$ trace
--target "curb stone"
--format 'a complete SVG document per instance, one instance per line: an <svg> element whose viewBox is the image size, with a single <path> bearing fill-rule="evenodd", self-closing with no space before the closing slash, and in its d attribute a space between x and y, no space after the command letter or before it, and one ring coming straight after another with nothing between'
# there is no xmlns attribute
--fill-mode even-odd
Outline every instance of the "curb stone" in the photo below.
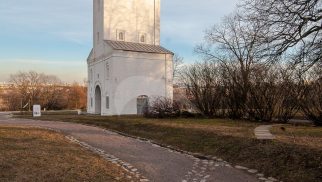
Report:
<svg viewBox="0 0 322 182"><path fill-rule="evenodd" d="M229 163L220 158L214 156L208 155L204 155L200 153L194 153L182 150L175 147L169 145L165 145L148 139L131 135L121 132L114 130L112 130L101 128L107 132L113 132L123 136L132 138L138 140L142 142L146 142L150 143L154 146L157 146L165 149L169 149L175 152L183 154L194 157L201 160L208 160L213 161L222 162L226 164L225 166L228 167L232 167L237 169L239 168L234 167ZM261 178L266 179L264 180L269 181L269 179L268 178L264 178L264 174L260 173L258 173L258 170L254 169L250 169L246 167L242 166L239 166L241 169L238 170L243 170L248 173L257 177L257 179L261 180ZM86 125L89 126L93 127L93 125ZM277 180L275 181L279 181L276 179L271 177L271 178Z"/></svg>
<svg viewBox="0 0 322 182"><path fill-rule="evenodd" d="M126 175L126 178L131 179L135 177L141 182L148 182L149 180L141 174L138 170L128 163L124 162L112 155L108 154L104 151L100 149L94 147L84 142L82 142L78 140L72 136L65 136L65 138L72 142L77 144L99 155L105 159L106 160L113 163L113 164L117 164L117 165L122 167L123 170L131 175ZM131 176L132 174L134 176Z"/></svg>
<svg viewBox="0 0 322 182"><path fill-rule="evenodd" d="M68 135L65 135L65 138L70 141L70 142L75 143L88 150L89 150L94 153L97 154L102 157L106 160L114 164L116 164L116 166L121 167L126 173L134 175L140 182L149 182L149 180L137 171L139 170L135 168L134 168L128 163L124 162L112 155L106 153L104 150L96 148L84 142L82 142L78 140L72 136ZM43 129L55 132L64 135L64 132L63 132L59 130L47 127L31 126L32 128L36 128ZM126 178L131 179L132 179L132 176L128 175L126 175ZM114 179L119 180L120 180L119 176Z"/></svg>

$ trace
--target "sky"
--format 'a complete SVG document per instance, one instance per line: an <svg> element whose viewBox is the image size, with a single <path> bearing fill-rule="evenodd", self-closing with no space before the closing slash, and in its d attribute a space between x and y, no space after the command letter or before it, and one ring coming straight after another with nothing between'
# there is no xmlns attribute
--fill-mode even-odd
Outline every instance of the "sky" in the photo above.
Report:
<svg viewBox="0 0 322 182"><path fill-rule="evenodd" d="M10 75L22 71L35 71L55 75L65 82L82 82L86 79L87 71L86 59L92 47L92 0L0 0L0 82L5 82L9 80ZM205 30L220 22L223 17L231 13L235 10L238 0L161 0L161 45L166 48L183 57L186 63L191 63L199 59L194 53L194 47L202 42Z"/></svg>

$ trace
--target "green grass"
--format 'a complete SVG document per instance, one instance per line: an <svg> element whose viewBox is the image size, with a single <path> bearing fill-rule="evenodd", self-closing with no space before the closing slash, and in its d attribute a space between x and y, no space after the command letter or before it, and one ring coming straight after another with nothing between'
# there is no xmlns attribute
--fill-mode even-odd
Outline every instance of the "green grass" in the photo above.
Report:
<svg viewBox="0 0 322 182"><path fill-rule="evenodd" d="M255 139L253 133L253 129L260 124L244 121L237 121L218 119L149 119L138 117L108 117L88 116L66 115L43 115L39 120L49 120L70 122L93 125L125 133L131 135L150 139L164 145L170 145L182 150L216 156L220 157L234 164L243 165L249 168L254 168L268 176L272 176L284 181L314 182L318 181L322 181L322 149L320 148L305 146L295 142L286 142L282 140L268 141L264 142ZM25 118L31 118L28 116L22 116ZM277 135L282 137L282 134Z"/></svg>
<svg viewBox="0 0 322 182"><path fill-rule="evenodd" d="M123 181L129 181L123 174L124 171L120 168L106 161L101 157L90 152L75 144L70 143L63 135L53 132L41 129L30 128L10 127L0 126L0 182L29 181L46 181L50 182L59 181L108 181L115 182L119 178Z"/></svg>

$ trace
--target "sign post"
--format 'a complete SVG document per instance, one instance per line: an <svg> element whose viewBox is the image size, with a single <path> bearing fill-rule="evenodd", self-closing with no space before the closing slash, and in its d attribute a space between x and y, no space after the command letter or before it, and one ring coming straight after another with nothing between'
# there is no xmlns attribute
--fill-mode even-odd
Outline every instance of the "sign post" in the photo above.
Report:
<svg viewBox="0 0 322 182"><path fill-rule="evenodd" d="M41 117L41 106L39 105L33 105L33 117Z"/></svg>

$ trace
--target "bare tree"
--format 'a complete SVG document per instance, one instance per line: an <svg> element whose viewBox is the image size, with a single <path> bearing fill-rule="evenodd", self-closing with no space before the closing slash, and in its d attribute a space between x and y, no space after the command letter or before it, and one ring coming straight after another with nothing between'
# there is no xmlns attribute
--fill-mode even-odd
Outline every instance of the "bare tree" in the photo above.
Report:
<svg viewBox="0 0 322 182"><path fill-rule="evenodd" d="M226 87L230 89L228 93L233 100L228 101L231 108L234 112L232 117L237 118L241 117L241 112L247 110L247 98L250 90L250 76L253 68L257 64L265 62L262 55L262 46L259 42L259 40L263 35L262 27L255 23L244 23L239 14L233 14L233 15L226 17L221 24L214 27L206 32L205 40L205 44L197 47L196 52L208 60L210 60L221 64L225 71L224 77L225 79Z"/></svg>
<svg viewBox="0 0 322 182"><path fill-rule="evenodd" d="M73 83L71 87L68 90L68 108L77 109L84 109L86 108L87 100L87 89L85 86L81 86L81 85L77 83Z"/></svg>
<svg viewBox="0 0 322 182"><path fill-rule="evenodd" d="M301 62L309 68L314 64L321 61L322 55L322 0L252 0L245 0L242 6L246 15L244 19L251 23L260 23L260 25L266 32L262 38L262 44L266 44L267 48L263 49L272 59L285 53L291 53L294 57L300 59L292 59L297 63Z"/></svg>
<svg viewBox="0 0 322 182"><path fill-rule="evenodd" d="M187 93L187 95L191 102L200 112L206 116L211 117L220 115L222 110L222 105L221 107L223 97L220 97L224 94L223 86L221 82L220 74L218 65L212 62L206 62L199 63L193 64L195 65L186 66L181 75L183 83Z"/></svg>
<svg viewBox="0 0 322 182"><path fill-rule="evenodd" d="M67 103L66 99L64 95L65 89L62 85L63 85L62 81L57 77L52 75L44 75L44 81L42 84L41 93L40 98L42 107L47 109L50 110L57 110L61 109L66 108L67 104L65 103Z"/></svg>
<svg viewBox="0 0 322 182"><path fill-rule="evenodd" d="M302 88L299 84L301 75L301 71L298 70L296 66L290 65L288 65L284 66L280 65L276 68L279 73L279 79L277 84L279 97L278 104L276 111L276 115L277 119L281 122L287 122L295 116L300 110L299 99L302 93Z"/></svg>
<svg viewBox="0 0 322 182"><path fill-rule="evenodd" d="M5 103L4 98L4 90L0 85L0 110L5 110L4 101Z"/></svg>
<svg viewBox="0 0 322 182"><path fill-rule="evenodd" d="M3 107L2 105L2 110L9 111L19 110L21 107L21 100L19 98L19 94L15 91L9 91L11 92L6 92L1 95L2 101Z"/></svg>
<svg viewBox="0 0 322 182"><path fill-rule="evenodd" d="M225 91L225 94L221 97L224 98L223 104L224 108L227 112L228 116L229 117L233 119L239 119L243 117L244 117L246 111L245 110L245 106L247 97L244 96L244 92L241 88L242 79L239 68L233 64L232 64L228 67L227 65L223 67L222 68L222 80Z"/></svg>
<svg viewBox="0 0 322 182"><path fill-rule="evenodd" d="M82 109L86 108L87 100L87 89L85 84L81 85L77 83L70 85L63 84L61 80L57 77L53 75L46 75L42 73L39 73L32 71L28 72L20 72L16 74L11 75L10 80L12 85L3 96L5 102L10 110L20 110L23 106L28 105L30 111L31 106L35 104L39 104L45 109L50 110L73 109Z"/></svg>
<svg viewBox="0 0 322 182"><path fill-rule="evenodd" d="M182 57L177 54L175 54L173 58L173 77L175 82L176 82L179 76L179 74L180 70L183 65L183 57Z"/></svg>
<svg viewBox="0 0 322 182"><path fill-rule="evenodd" d="M44 74L40 74L36 72L32 71L28 72L20 72L16 74L10 76L10 83L12 83L14 88L17 89L20 96L24 104L27 103L29 104L29 111L31 106L32 105L36 103L39 102L39 95L41 91L41 86L44 80Z"/></svg>
<svg viewBox="0 0 322 182"><path fill-rule="evenodd" d="M55 109L58 103L58 99L61 97L62 91L56 86L61 85L62 82L55 76L50 75L46 75L42 73L39 73L32 71L28 72L21 72L14 74L10 76L10 81L13 85L12 91L13 89L18 93L18 97L23 105L25 105L28 103L30 109L32 105L36 104L40 104L44 106L50 108Z"/></svg>
<svg viewBox="0 0 322 182"><path fill-rule="evenodd" d="M305 114L307 118L313 121L316 125L321 126L322 126L322 77L322 69L321 65L317 65L310 73L307 73L305 77L303 75L302 79L302 83L301 85L303 89L302 88L302 93L299 102L302 110Z"/></svg>
<svg viewBox="0 0 322 182"><path fill-rule="evenodd" d="M262 121L271 121L278 106L278 102L281 98L278 87L278 74L277 70L271 67L272 66L268 67L264 65L257 65L257 67L253 69L251 76L251 82L250 86L251 88L248 97L247 101L248 111L248 115L249 119L253 120Z"/></svg>

